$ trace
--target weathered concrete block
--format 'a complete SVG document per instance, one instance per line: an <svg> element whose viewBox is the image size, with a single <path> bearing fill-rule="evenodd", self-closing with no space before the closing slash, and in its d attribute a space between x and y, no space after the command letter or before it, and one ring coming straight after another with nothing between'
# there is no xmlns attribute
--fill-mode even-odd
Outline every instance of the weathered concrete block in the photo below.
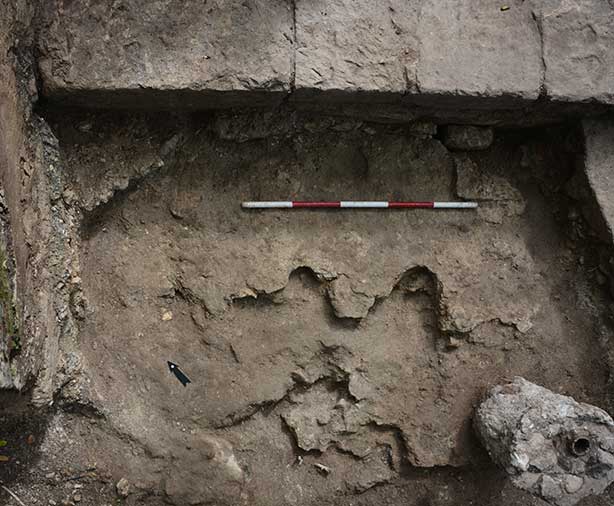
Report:
<svg viewBox="0 0 614 506"><path fill-rule="evenodd" d="M483 150L489 148L493 141L493 130L488 127L481 127L462 125L449 125L443 128L443 142L446 147L453 150Z"/></svg>
<svg viewBox="0 0 614 506"><path fill-rule="evenodd" d="M539 96L542 69L539 31L532 17L530 6L519 1L513 2L513 8L502 12L498 3L487 0L424 0L419 29L420 49L417 77L420 92L424 94L465 95L480 97L503 97L534 100Z"/></svg>
<svg viewBox="0 0 614 506"><path fill-rule="evenodd" d="M584 168L589 187L594 196L594 201L587 210L589 217L605 240L610 242L614 241L614 191L614 120L587 120L582 123L585 142L585 153Z"/></svg>
<svg viewBox="0 0 614 506"><path fill-rule="evenodd" d="M556 394L544 388L517 377L511 383L493 388L486 399L478 408L474 422L477 433L493 460L510 474L514 485L528 491L552 504L559 506L572 506L586 496L601 493L614 481L614 420L604 411L591 405L580 403L569 397Z"/></svg>
<svg viewBox="0 0 614 506"><path fill-rule="evenodd" d="M588 100L614 104L614 17L614 3L598 0L580 0L572 2L560 0L550 0L540 4L539 17L543 32L543 46L545 69L545 84L548 95L555 100L578 102Z"/></svg>
<svg viewBox="0 0 614 506"><path fill-rule="evenodd" d="M354 92L365 91L403 93L415 86L415 76L419 45L417 36L420 5L416 2L393 0L374 2L370 0L298 0L296 15L297 50L296 59L296 88L299 92L304 90Z"/></svg>
<svg viewBox="0 0 614 506"><path fill-rule="evenodd" d="M197 1L132 0L128 2L52 1L43 2L42 27L39 42L42 55L40 65L45 94L53 98L71 97L71 102L82 102L88 105L134 105L145 95L160 108L170 105L187 107L198 106L250 105L277 100L290 89L293 66L293 15L289 2L282 0L249 0L242 2L223 0L205 3Z"/></svg>

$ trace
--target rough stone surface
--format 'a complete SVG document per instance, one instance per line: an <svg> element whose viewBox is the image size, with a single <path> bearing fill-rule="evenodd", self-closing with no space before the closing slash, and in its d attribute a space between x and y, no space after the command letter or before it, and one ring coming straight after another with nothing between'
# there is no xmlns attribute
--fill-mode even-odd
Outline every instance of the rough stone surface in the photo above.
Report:
<svg viewBox="0 0 614 506"><path fill-rule="evenodd" d="M43 3L39 47L43 91L51 100L86 106L160 109L179 108L191 109L265 105L278 102L291 92L299 104L344 104L343 114L365 113L365 104L373 117L405 121L426 116L472 121L547 121L552 115L536 116L544 107L536 100L542 94L557 101L550 109L563 117L575 114L575 110L558 102L613 104L614 58L609 50L613 38L610 20L613 7L607 2L550 0L545 3L511 0L507 11L489 0L349 1L298 0L295 5L285 0L236 2L217 0L204 7L200 1L126 0L114 3L55 0ZM584 111L596 110L594 105L584 104ZM479 114L488 109L490 118ZM531 102L533 111L523 109Z"/></svg>
<svg viewBox="0 0 614 506"><path fill-rule="evenodd" d="M467 151L487 149L493 142L493 130L488 127L481 127L461 125L450 125L443 128L443 141L447 148L454 150L463 150Z"/></svg>
<svg viewBox="0 0 614 506"><path fill-rule="evenodd" d="M10 231L5 194L11 175L19 170L19 161L25 145L25 112L26 106L19 93L19 83L17 75L17 63L13 56L18 21L29 16L24 2L9 2L0 12L0 172L2 179L0 192L1 196L0 214L1 220L0 249L3 261L11 257L9 246ZM0 273L2 280L2 318L0 344L0 388L11 388L23 386L24 380L17 376L11 360L10 337L7 331L7 316L14 303L13 297L14 273L10 274L7 265ZM12 190L14 183L8 190Z"/></svg>
<svg viewBox="0 0 614 506"><path fill-rule="evenodd" d="M541 58L539 32L532 18L530 6L519 0L514 0L509 10L501 11L499 4L488 0L424 0L422 8L419 30L420 50L417 77L420 92L427 94L452 94L489 97L505 97L535 100L539 94L541 75Z"/></svg>
<svg viewBox="0 0 614 506"><path fill-rule="evenodd" d="M610 243L614 240L614 200L612 196L614 192L614 120L606 119L604 120L587 120L583 122L583 130L585 145L584 171L593 198L589 200L588 216L594 219L595 224L599 226L602 237Z"/></svg>
<svg viewBox="0 0 614 506"><path fill-rule="evenodd" d="M588 0L569 1L565 0L550 0L537 3L536 14L541 25L543 36L543 56L545 68L545 88L549 97L555 100L566 101L595 101L614 104L614 33L614 5L611 1Z"/></svg>
<svg viewBox="0 0 614 506"><path fill-rule="evenodd" d="M106 97L116 95L111 100L134 106L142 96L148 96L153 91L158 108L172 104L179 107L232 105L238 102L259 104L259 91L264 102L270 102L289 91L293 69L293 16L290 4L284 0L250 0L243 2L220 0L206 4L199 1L165 1L93 2L86 0L67 2L55 0L43 3L42 28L39 41L42 54L39 63L45 92L48 96L59 99L68 94L72 103L96 96L102 104ZM241 97L247 91L250 97Z"/></svg>
<svg viewBox="0 0 614 506"><path fill-rule="evenodd" d="M408 2L401 0L389 0L374 2L367 0L354 1L350 0L298 0L296 13L297 41L296 68L296 90L307 90L353 92L361 91L403 93L415 88L415 77L419 51L418 28L420 2Z"/></svg>
<svg viewBox="0 0 614 506"><path fill-rule="evenodd" d="M454 159L456 171L456 195L464 200L479 201L478 214L490 223L499 224L507 217L522 215L525 210L525 201L521 193L504 175L503 171L496 165L491 165L487 167L480 167L476 161L466 154L455 154Z"/></svg>
<svg viewBox="0 0 614 506"><path fill-rule="evenodd" d="M577 402L570 397L559 395L517 376L511 383L493 388L477 410L474 423L478 436L495 462L506 470L515 485L557 506L572 506L587 496L602 493L614 480L614 421L606 412L594 406Z"/></svg>

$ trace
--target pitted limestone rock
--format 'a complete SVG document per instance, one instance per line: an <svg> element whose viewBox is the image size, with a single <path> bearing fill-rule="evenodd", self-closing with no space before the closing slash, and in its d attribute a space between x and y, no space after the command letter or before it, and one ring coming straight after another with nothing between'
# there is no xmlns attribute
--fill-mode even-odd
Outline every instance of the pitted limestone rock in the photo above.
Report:
<svg viewBox="0 0 614 506"><path fill-rule="evenodd" d="M493 388L486 399L479 407L474 421L476 432L493 460L507 471L515 486L528 491L550 503L559 506L572 506L586 496L603 492L614 480L614 420L604 411L591 405L577 402L570 397L556 394L517 376L511 383Z"/></svg>

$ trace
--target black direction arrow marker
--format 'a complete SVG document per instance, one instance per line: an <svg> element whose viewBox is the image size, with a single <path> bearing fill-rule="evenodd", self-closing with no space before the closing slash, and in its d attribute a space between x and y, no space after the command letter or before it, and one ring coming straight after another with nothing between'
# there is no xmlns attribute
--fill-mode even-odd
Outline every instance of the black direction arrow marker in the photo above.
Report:
<svg viewBox="0 0 614 506"><path fill-rule="evenodd" d="M181 382L184 387L186 387L188 383L191 383L191 381L180 369L177 365L169 361L167 361L169 368L170 372L174 374L177 379Z"/></svg>

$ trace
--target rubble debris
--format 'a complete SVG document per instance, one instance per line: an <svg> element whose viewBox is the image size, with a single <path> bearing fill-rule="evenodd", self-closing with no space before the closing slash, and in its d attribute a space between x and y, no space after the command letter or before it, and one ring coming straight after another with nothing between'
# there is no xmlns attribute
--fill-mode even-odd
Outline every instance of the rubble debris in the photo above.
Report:
<svg viewBox="0 0 614 506"><path fill-rule="evenodd" d="M448 149L455 150L463 150L467 151L480 150L485 150L493 143L493 130L489 127L481 127L462 125L449 125L443 128L443 143Z"/></svg>
<svg viewBox="0 0 614 506"><path fill-rule="evenodd" d="M514 485L556 506L572 506L586 496L602 493L614 480L614 420L604 411L594 406L576 402L573 398L554 393L517 376L511 383L493 388L477 410L474 422L475 430L493 460L509 474Z"/></svg>

